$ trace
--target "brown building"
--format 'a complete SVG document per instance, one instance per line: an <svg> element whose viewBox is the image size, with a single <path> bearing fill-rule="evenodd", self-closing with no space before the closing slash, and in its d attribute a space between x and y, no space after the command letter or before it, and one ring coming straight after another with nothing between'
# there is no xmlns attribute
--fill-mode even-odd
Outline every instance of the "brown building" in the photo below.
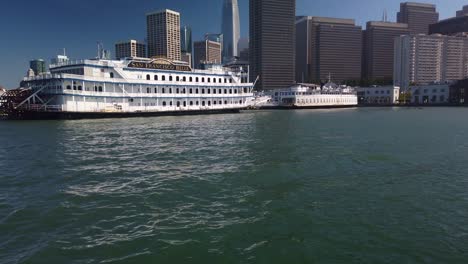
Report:
<svg viewBox="0 0 468 264"><path fill-rule="evenodd" d="M363 79L370 81L372 83L387 84L391 84L393 79L394 53L394 48L395 38L409 33L408 25L406 24L389 22L377 22L368 22L363 37L363 54L362 71Z"/></svg>
<svg viewBox="0 0 468 264"><path fill-rule="evenodd" d="M286 88L295 82L295 18L296 0L249 0L250 18L250 46L249 50L250 72L250 80L253 81L259 76L259 80L256 86L256 90L268 90Z"/></svg>
<svg viewBox="0 0 468 264"><path fill-rule="evenodd" d="M148 53L148 57L161 57L179 61L181 60L180 21L180 13L167 9L166 10L158 11L153 13L147 14L147 31Z"/></svg>
<svg viewBox="0 0 468 264"><path fill-rule="evenodd" d="M194 68L201 69L203 64L221 64L222 62L221 44L218 42L207 40L202 41L194 42Z"/></svg>
<svg viewBox="0 0 468 264"><path fill-rule="evenodd" d="M410 2L400 3L400 12L397 13L397 23L407 23L411 34L428 34L429 30L429 26L438 22L439 18L439 14L436 10L436 6L432 4L418 3Z"/></svg>
<svg viewBox="0 0 468 264"><path fill-rule="evenodd" d="M325 17L303 17L296 20L296 82L302 82L319 83L327 80L330 74L334 82L341 82L353 80L356 81L360 80L361 76L362 48L362 28L356 25L354 19L323 18Z"/></svg>
<svg viewBox="0 0 468 264"><path fill-rule="evenodd" d="M137 42L136 40L130 40L128 41L116 43L115 48L116 59L119 60L123 58L133 57L137 57L142 58L146 57L146 48L145 44Z"/></svg>

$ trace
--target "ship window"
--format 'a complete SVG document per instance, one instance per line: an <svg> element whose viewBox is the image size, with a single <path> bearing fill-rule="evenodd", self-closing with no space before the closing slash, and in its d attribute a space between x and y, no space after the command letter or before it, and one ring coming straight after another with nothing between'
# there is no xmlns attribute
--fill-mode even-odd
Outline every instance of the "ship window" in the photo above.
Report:
<svg viewBox="0 0 468 264"><path fill-rule="evenodd" d="M199 89L197 88L195 93L198 94L199 93Z"/></svg>
<svg viewBox="0 0 468 264"><path fill-rule="evenodd" d="M82 90L82 86L78 86L78 90L81 91Z"/></svg>
<svg viewBox="0 0 468 264"><path fill-rule="evenodd" d="M207 82L210 83L211 82L211 78L207 78Z"/></svg>
<svg viewBox="0 0 468 264"><path fill-rule="evenodd" d="M206 82L205 81L205 78L203 76L202 78L202 83Z"/></svg>
<svg viewBox="0 0 468 264"><path fill-rule="evenodd" d="M103 87L101 86L100 85L98 91L101 92L103 92Z"/></svg>
<svg viewBox="0 0 468 264"><path fill-rule="evenodd" d="M71 90L71 86L69 85L67 85L66 89Z"/></svg>
<svg viewBox="0 0 468 264"><path fill-rule="evenodd" d="M150 74L146 75L146 79L149 80L150 80L150 75L148 75Z"/></svg>
<svg viewBox="0 0 468 264"><path fill-rule="evenodd" d="M234 93L237 94L238 92L238 90L236 89L234 89Z"/></svg>
<svg viewBox="0 0 468 264"><path fill-rule="evenodd" d="M176 76L176 81L179 82L180 81L180 77L178 76Z"/></svg>
<svg viewBox="0 0 468 264"><path fill-rule="evenodd" d="M205 94L205 89L202 89L201 92L203 94Z"/></svg>
<svg viewBox="0 0 468 264"><path fill-rule="evenodd" d="M191 87L189 90L190 95L191 94L193 93L193 89Z"/></svg>
<svg viewBox="0 0 468 264"><path fill-rule="evenodd" d="M224 94L227 94L227 89L224 89Z"/></svg>
<svg viewBox="0 0 468 264"><path fill-rule="evenodd" d="M199 82L199 78L197 77L196 76L195 82Z"/></svg>
<svg viewBox="0 0 468 264"><path fill-rule="evenodd" d="M162 88L162 92L164 95L165 92L165 88Z"/></svg>
<svg viewBox="0 0 468 264"><path fill-rule="evenodd" d="M242 104L242 100L241 101L240 99L239 104Z"/></svg>
<svg viewBox="0 0 468 264"><path fill-rule="evenodd" d="M188 106L187 105L186 101L184 101L183 104L184 107Z"/></svg>
<svg viewBox="0 0 468 264"><path fill-rule="evenodd" d="M169 104L171 107L173 104L173 102L171 100Z"/></svg>
<svg viewBox="0 0 468 264"><path fill-rule="evenodd" d="M193 78L191 77L189 77L189 82L192 82L193 80Z"/></svg>
<svg viewBox="0 0 468 264"><path fill-rule="evenodd" d="M147 89L147 93L151 93L151 90L148 86Z"/></svg>
<svg viewBox="0 0 468 264"><path fill-rule="evenodd" d="M154 93L157 93L157 88L154 88Z"/></svg>
<svg viewBox="0 0 468 264"><path fill-rule="evenodd" d="M219 79L219 83L222 83L222 79L220 77Z"/></svg>
<svg viewBox="0 0 468 264"><path fill-rule="evenodd" d="M94 86L94 91L97 92L98 91L98 87L96 86Z"/></svg>
<svg viewBox="0 0 468 264"><path fill-rule="evenodd" d="M179 94L179 88L176 88L176 94Z"/></svg>
<svg viewBox="0 0 468 264"><path fill-rule="evenodd" d="M114 78L114 73L112 71L110 74L110 78Z"/></svg>
<svg viewBox="0 0 468 264"><path fill-rule="evenodd" d="M216 78L213 78L213 82L216 83Z"/></svg>
<svg viewBox="0 0 468 264"><path fill-rule="evenodd" d="M213 101L213 104L216 105L217 101Z"/></svg>
<svg viewBox="0 0 468 264"><path fill-rule="evenodd" d="M196 101L196 105L198 106L199 105L199 101Z"/></svg>
<svg viewBox="0 0 468 264"><path fill-rule="evenodd" d="M185 94L186 93L186 89L184 88L183 87L182 93Z"/></svg>
<svg viewBox="0 0 468 264"><path fill-rule="evenodd" d="M232 89L229 89L229 94L232 94Z"/></svg>
<svg viewBox="0 0 468 264"><path fill-rule="evenodd" d="M183 82L186 82L186 78L185 75L182 79Z"/></svg>
<svg viewBox="0 0 468 264"><path fill-rule="evenodd" d="M211 89L207 89L207 94L210 94L211 93Z"/></svg>
<svg viewBox="0 0 468 264"><path fill-rule="evenodd" d="M73 90L77 90L77 88L75 84L73 87Z"/></svg>
<svg viewBox="0 0 468 264"><path fill-rule="evenodd" d="M180 107L180 102L178 100L176 105L178 106L176 107Z"/></svg>
<svg viewBox="0 0 468 264"><path fill-rule="evenodd" d="M165 81L166 80L166 76L164 74L162 77L162 81Z"/></svg>
<svg viewBox="0 0 468 264"><path fill-rule="evenodd" d="M169 88L169 93L172 94L172 88Z"/></svg>
<svg viewBox="0 0 468 264"><path fill-rule="evenodd" d="M224 79L224 83L227 83L227 79L225 77Z"/></svg>
<svg viewBox="0 0 468 264"><path fill-rule="evenodd" d="M224 104L228 104L228 101L226 100L225 99Z"/></svg>
<svg viewBox="0 0 468 264"><path fill-rule="evenodd" d="M208 106L211 106L211 101L208 101Z"/></svg>
<svg viewBox="0 0 468 264"><path fill-rule="evenodd" d="M157 81L158 79L158 75L154 75L154 80Z"/></svg>
<svg viewBox="0 0 468 264"><path fill-rule="evenodd" d="M244 88L244 93L247 93L247 88Z"/></svg>
<svg viewBox="0 0 468 264"><path fill-rule="evenodd" d="M233 83L233 79L231 77L229 80L230 83Z"/></svg>
<svg viewBox="0 0 468 264"><path fill-rule="evenodd" d="M216 94L216 89L213 89L213 94Z"/></svg>
<svg viewBox="0 0 468 264"><path fill-rule="evenodd" d="M220 99L219 104L222 105L222 101Z"/></svg>
<svg viewBox="0 0 468 264"><path fill-rule="evenodd" d="M219 94L222 94L222 89L219 89Z"/></svg>
<svg viewBox="0 0 468 264"><path fill-rule="evenodd" d="M202 106L205 106L205 101L202 101Z"/></svg>
<svg viewBox="0 0 468 264"><path fill-rule="evenodd" d="M166 105L166 102L164 100L162 104L165 108Z"/></svg>
<svg viewBox="0 0 468 264"><path fill-rule="evenodd" d="M173 77L171 76L169 76L169 81L173 81Z"/></svg>

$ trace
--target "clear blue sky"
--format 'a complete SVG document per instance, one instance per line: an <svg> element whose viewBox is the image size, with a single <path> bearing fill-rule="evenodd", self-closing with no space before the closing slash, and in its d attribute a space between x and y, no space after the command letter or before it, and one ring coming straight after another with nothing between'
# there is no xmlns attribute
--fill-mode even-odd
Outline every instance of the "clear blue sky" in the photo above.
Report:
<svg viewBox="0 0 468 264"><path fill-rule="evenodd" d="M16 88L28 69L29 60L35 58L42 58L48 61L66 47L67 53L71 58L85 58L94 57L96 53L96 41L102 41L106 48L114 52L113 44L117 41L133 38L141 40L145 39L145 13L165 8L173 9L180 12L182 16L182 23L189 25L193 28L194 40L201 39L205 32L220 32L221 18L221 5L223 0L88 0L72 1L64 0L16 1L1 1L0 6L0 83L9 88ZM387 10L389 19L394 21L401 1L397 0L297 0L297 15L329 16L333 17L354 18L358 24L363 25L369 20L380 20L384 9ZM455 11L461 8L463 4L468 4L467 0L426 0L437 5L442 18L447 18L455 15ZM248 0L239 0L241 16L241 33L243 37L248 37Z"/></svg>

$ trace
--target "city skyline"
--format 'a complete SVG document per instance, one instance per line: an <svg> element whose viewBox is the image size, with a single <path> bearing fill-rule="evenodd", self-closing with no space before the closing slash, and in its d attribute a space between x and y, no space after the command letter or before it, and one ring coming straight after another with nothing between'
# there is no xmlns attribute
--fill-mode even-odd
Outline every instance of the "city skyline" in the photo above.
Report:
<svg viewBox="0 0 468 264"><path fill-rule="evenodd" d="M21 79L26 73L30 59L41 58L48 62L56 55L62 53L62 49L66 48L68 55L73 59L89 58L95 56L97 40L103 42L106 48L114 52L113 47L116 42L128 39L144 40L146 35L145 14L166 8L181 12L181 24L191 26L193 30L193 41L202 40L205 33L219 31L221 24L221 15L222 0L205 0L207 5L197 6L182 0L176 0L169 3L165 1L152 1L142 0L129 3L122 1L116 1L111 7L104 2L81 1L74 13L78 19L70 19L67 12L51 14L47 7L53 5L57 9L69 10L70 4L55 0L46 0L40 3L30 3L30 8L25 9L20 4L12 3L7 6L3 7L6 15L0 18L0 33L7 35L9 41L0 43L0 50L12 50L12 52L3 52L2 57L5 61L0 68L0 84L10 88L17 87ZM297 15L304 15L356 19L356 25L362 25L369 20L381 20L383 10L387 9L389 21L396 21L396 13L400 7L400 1L392 0L376 1L342 1L334 0L324 1L320 0L311 2L302 0L297 0ZM441 19L453 17L456 13L466 2L457 0L452 1L449 5L440 0L435 1L422 1L436 4ZM241 38L248 37L248 0L239 0L241 27ZM36 19L37 13L44 14L45 19L40 20ZM119 12L127 14L123 17L114 15ZM22 19L13 18L22 13ZM209 17L212 19L200 19L200 17Z"/></svg>

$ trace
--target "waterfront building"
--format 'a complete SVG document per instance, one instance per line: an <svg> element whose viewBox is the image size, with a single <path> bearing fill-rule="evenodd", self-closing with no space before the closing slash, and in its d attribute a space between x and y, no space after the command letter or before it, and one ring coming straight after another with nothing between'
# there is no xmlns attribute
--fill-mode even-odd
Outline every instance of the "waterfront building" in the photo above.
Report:
<svg viewBox="0 0 468 264"><path fill-rule="evenodd" d="M181 52L184 53L192 53L192 32L191 28L187 26L183 26L180 31L180 35L181 35L180 39L181 43Z"/></svg>
<svg viewBox="0 0 468 264"><path fill-rule="evenodd" d="M354 19L345 19L306 16L296 20L296 82L303 82L320 83L328 79L330 74L333 76L333 80L340 83L346 81L353 80L358 81L361 77L362 49L362 28L356 25Z"/></svg>
<svg viewBox="0 0 468 264"><path fill-rule="evenodd" d="M395 38L409 33L408 25L400 23L371 21L367 23L366 29L363 36L363 56L362 71L363 79L373 82L379 82L388 84L392 84L393 77L394 53L394 40Z"/></svg>
<svg viewBox="0 0 468 264"><path fill-rule="evenodd" d="M130 41L126 41L120 42L115 44L115 55L117 60L119 60L123 58L131 58L135 57L144 58L146 57L146 47L144 43L141 43L135 40L128 40Z"/></svg>
<svg viewBox="0 0 468 264"><path fill-rule="evenodd" d="M450 98L449 102L453 104L462 105L467 105L468 103L468 79L464 79L456 82L450 85L450 94Z"/></svg>
<svg viewBox="0 0 468 264"><path fill-rule="evenodd" d="M415 104L417 105L422 104L426 105L449 104L450 88L448 84L432 84L430 85L421 85L411 86L406 90L411 97L411 104Z"/></svg>
<svg viewBox="0 0 468 264"><path fill-rule="evenodd" d="M412 34L428 34L429 30L429 26L438 22L439 18L439 14L436 10L436 6L432 4L420 3L410 2L400 3L400 10L397 14L397 23L404 23L408 24L409 32Z"/></svg>
<svg viewBox="0 0 468 264"><path fill-rule="evenodd" d="M46 73L47 69L46 68L46 64L44 60L42 59L36 59L30 61L30 70L31 68L36 76L39 75Z"/></svg>
<svg viewBox="0 0 468 264"><path fill-rule="evenodd" d="M147 32L148 54L148 58L157 57L166 58L170 60L181 60L181 52L180 29L180 13L170 10L167 9L159 11L153 13L147 14Z"/></svg>
<svg viewBox="0 0 468 264"><path fill-rule="evenodd" d="M182 53L181 56L181 61L185 62L192 67L192 54L190 53Z"/></svg>
<svg viewBox="0 0 468 264"><path fill-rule="evenodd" d="M446 83L462 79L468 76L468 62L466 56L468 53L468 37L463 35L457 36L446 36L438 34L432 35L404 35L395 39L394 79L394 84L404 89L408 88L410 85L415 84L425 85L433 83Z"/></svg>
<svg viewBox="0 0 468 264"><path fill-rule="evenodd" d="M194 43L194 67L197 69L202 69L203 64L222 64L221 43L208 40L203 41L198 41Z"/></svg>
<svg viewBox="0 0 468 264"><path fill-rule="evenodd" d="M296 0L250 0L249 4L250 14L250 43L249 47L250 65L250 79L253 80L259 78L256 87L259 90L268 90L288 87L295 82L295 18Z"/></svg>
<svg viewBox="0 0 468 264"><path fill-rule="evenodd" d="M223 49L222 51L223 55L223 62L226 62L232 60L239 55L238 44L239 46L240 34L239 9L237 0L224 0L223 4L222 15L222 33L224 38Z"/></svg>
<svg viewBox="0 0 468 264"><path fill-rule="evenodd" d="M357 93L360 106L361 105L394 105L399 103L400 89L401 88L391 85L387 86L383 86L363 87L357 87Z"/></svg>

